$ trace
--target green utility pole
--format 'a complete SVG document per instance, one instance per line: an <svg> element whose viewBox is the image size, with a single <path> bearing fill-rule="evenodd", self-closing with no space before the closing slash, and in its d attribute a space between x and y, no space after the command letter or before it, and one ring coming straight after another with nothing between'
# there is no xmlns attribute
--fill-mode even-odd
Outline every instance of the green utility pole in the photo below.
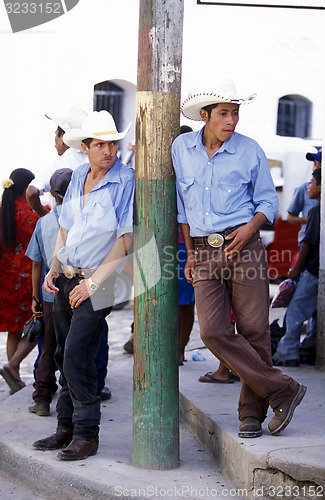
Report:
<svg viewBox="0 0 325 500"><path fill-rule="evenodd" d="M140 0L136 136L136 168L135 262L135 313L134 358L133 425L133 465L138 467L164 470L179 467L179 399L178 376L178 310L176 260L177 237L175 179L171 161L171 143L179 132L181 76L182 34L184 0Z"/></svg>

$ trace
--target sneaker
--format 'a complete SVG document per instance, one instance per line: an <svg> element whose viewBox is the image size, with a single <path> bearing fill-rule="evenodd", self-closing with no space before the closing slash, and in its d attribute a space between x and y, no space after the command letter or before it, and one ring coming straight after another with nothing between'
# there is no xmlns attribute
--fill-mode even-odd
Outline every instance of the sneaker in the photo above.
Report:
<svg viewBox="0 0 325 500"><path fill-rule="evenodd" d="M286 400L281 404L274 408L274 412L275 414L269 423L268 427L272 435L279 435L281 431L287 427L291 420L293 416L295 409L301 402L306 392L307 388L303 385L299 385L298 389L295 394L291 399Z"/></svg>
<svg viewBox="0 0 325 500"><path fill-rule="evenodd" d="M99 395L101 400L102 401L106 401L111 399L112 395L111 390L107 387L105 386L102 390Z"/></svg>
<svg viewBox="0 0 325 500"><path fill-rule="evenodd" d="M245 417L241 422L239 429L238 436L242 438L253 438L260 437L262 434L262 428L261 423L257 418L253 417Z"/></svg>
<svg viewBox="0 0 325 500"><path fill-rule="evenodd" d="M33 413L39 416L49 416L50 414L50 405L46 403L42 403L34 402L28 409L30 413Z"/></svg>

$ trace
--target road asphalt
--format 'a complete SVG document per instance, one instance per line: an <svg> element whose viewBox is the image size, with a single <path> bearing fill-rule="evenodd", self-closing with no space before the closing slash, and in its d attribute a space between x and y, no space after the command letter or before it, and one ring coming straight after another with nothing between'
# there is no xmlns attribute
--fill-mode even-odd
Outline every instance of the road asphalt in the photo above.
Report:
<svg viewBox="0 0 325 500"><path fill-rule="evenodd" d="M199 383L199 376L216 369L218 362L202 343L196 320L187 349L187 361L180 369L180 467L168 471L140 469L132 465L132 390L133 356L126 353L122 347L130 335L133 318L133 301L123 310L115 311L108 317L110 356L107 384L112 392L112 400L101 403L102 415L98 455L76 462L62 462L57 457L57 451L43 452L32 449L33 442L54 432L56 427L55 399L52 404L50 417L39 417L27 411L32 399L33 367L36 351L32 352L21 364L21 375L26 384L25 388L11 396L4 380L0 376L0 416L1 420L0 457L0 495L5 499L25 500L23 489L30 493L28 498L73 500L78 499L104 500L109 499L189 498L196 499L229 498L257 499L288 498L306 499L325 498L325 373L308 364L293 368L285 368L286 372L308 387L306 396L296 410L291 423L280 436L272 436L266 427L272 412L263 426L263 436L255 439L242 439L238 437L237 406L241 383L225 384ZM0 333L0 367L6 360L5 345L7 333ZM193 349L199 349L205 359L201 361L192 361L191 356ZM270 310L270 320L283 316L284 310ZM8 482L12 481L12 491Z"/></svg>

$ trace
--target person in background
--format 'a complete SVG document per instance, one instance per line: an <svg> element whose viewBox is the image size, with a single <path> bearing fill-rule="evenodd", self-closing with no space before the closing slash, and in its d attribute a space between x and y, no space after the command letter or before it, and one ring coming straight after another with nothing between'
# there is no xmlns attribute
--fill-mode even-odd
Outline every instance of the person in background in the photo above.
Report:
<svg viewBox="0 0 325 500"><path fill-rule="evenodd" d="M49 270L52 259L54 255L56 242L59 229L59 218L63 199L71 178L72 170L67 168L56 170L52 175L50 179L50 185L51 195L55 198L56 204L50 212L39 219L26 251L26 255L32 260L32 280L33 288L32 293L33 297L32 310L35 316L42 316L44 324L44 333L41 340L41 352L34 375L35 377L33 397L34 403L29 407L29 411L39 416L50 416L50 405L52 401L52 396L57 390L56 376L55 374L57 369L54 358L56 347L56 342L52 312L54 299L53 295L46 292L42 287L44 276ZM42 305L42 312L38 311L36 306L40 301Z"/></svg>
<svg viewBox="0 0 325 500"><path fill-rule="evenodd" d="M193 329L195 314L195 309L194 290L192 285L187 282L184 273L184 269L187 258L185 246L182 234L180 229L178 226L178 249L177 253L178 269L178 300L179 322L179 346L178 363L181 367L186 360L185 355L185 348L188 343L192 329Z"/></svg>
<svg viewBox="0 0 325 500"><path fill-rule="evenodd" d="M300 249L305 233L308 213L311 208L318 205L318 201L309 197L307 192L310 182L306 182L297 187L292 200L288 208L288 214L287 219L289 223L301 226L298 236L298 245ZM300 347L303 349L314 349L316 344L316 335L317 311L315 311L314 315L308 319L306 333L306 335ZM322 159L322 152L318 151L317 153L306 153L306 159L313 162L313 171L321 167ZM286 315L283 322L283 327L286 328Z"/></svg>
<svg viewBox="0 0 325 500"><path fill-rule="evenodd" d="M26 199L26 189L35 176L29 169L19 168L12 171L9 178L2 182L3 191L0 214L0 331L7 331L7 354L8 362L0 369L0 373L8 384L12 394L23 388L26 384L21 380L19 370L21 362L31 351L37 343L31 343L22 338L23 327L31 315L30 304L32 293L32 265L29 259L25 256L25 252L35 227L38 218L29 205Z"/></svg>
<svg viewBox="0 0 325 500"><path fill-rule="evenodd" d="M298 236L298 244L300 248L306 229L307 219L308 213L311 208L318 205L318 201L315 199L311 199L308 195L308 188L311 182L306 182L297 187L294 192L293 198L287 210L288 214L287 217L287 221L292 224L301 226ZM321 167L322 159L322 152L318 151L317 153L306 153L306 159L313 162L313 172L317 169Z"/></svg>
<svg viewBox="0 0 325 500"><path fill-rule="evenodd" d="M192 329L193 329L195 314L195 309L194 290L192 285L188 283L184 274L184 269L187 258L186 249L182 233L178 224L178 248L177 252L178 270L178 300L179 322L179 346L178 363L181 367L186 360L185 355L185 348L188 343ZM193 131L193 129L185 124L180 127L180 134L182 134Z"/></svg>
<svg viewBox="0 0 325 500"><path fill-rule="evenodd" d="M84 121L81 129L71 130L64 135L64 142L72 147L81 147L88 158L88 162L75 170L64 199L59 220L60 226L55 255L44 281L44 290L54 294L53 316L57 343L55 360L60 373L61 389L57 404L57 429L53 435L34 442L33 448L43 451L65 448L58 453L58 459L70 461L82 460L97 453L99 442L100 408L100 398L97 394L97 379L95 358L101 341L102 323L112 309L114 298L115 273L121 270L132 245L134 193L134 170L123 164L117 157L118 141L127 135L130 125L122 132L118 132L112 115L106 111L92 112Z"/></svg>
<svg viewBox="0 0 325 500"><path fill-rule="evenodd" d="M55 133L55 146L58 156L54 161L45 167L35 182L35 185L31 184L28 188L26 194L27 199L30 205L33 209L40 217L46 215L48 212L47 208L42 204L40 197L46 193L50 193L50 187L49 180L54 171L61 168L68 168L73 170L88 160L79 148L70 148L64 143L63 138L64 133L72 128L80 128L83 121L87 116L87 113L82 109L73 106L61 115L51 112L45 114L45 117L53 121L57 126Z"/></svg>
<svg viewBox="0 0 325 500"><path fill-rule="evenodd" d="M240 105L254 101L255 95L242 99L238 98L233 80L220 82L213 90L204 88L188 97L182 104L181 111L186 118L204 121L204 126L200 130L180 135L172 143L172 159L176 177L178 215L177 219L182 231L188 256L184 271L188 281L193 284L201 338L213 354L240 377L242 386L238 408L240 424L238 436L245 439L262 436L262 424L266 418L269 405L275 413L267 427L273 436L281 433L290 422L295 410L305 396L306 388L280 370L272 367L269 319L269 287L265 249L260 238L259 229L266 222L272 223L278 209L278 200L265 153L254 140L235 132L238 123ZM231 322L231 308L236 318L237 335Z"/></svg>
<svg viewBox="0 0 325 500"><path fill-rule="evenodd" d="M296 289L287 309L286 316L286 333L280 340L276 352L273 356L273 362L275 366L299 366L299 348L301 331L304 321L313 316L317 309L319 264L320 224L321 171L320 167L312 173L312 180L308 187L308 194L311 199L316 199L318 202L317 206L312 207L308 213L306 228L304 236L302 240L298 257L294 266L288 273L288 278L296 280L299 274L300 274Z"/></svg>

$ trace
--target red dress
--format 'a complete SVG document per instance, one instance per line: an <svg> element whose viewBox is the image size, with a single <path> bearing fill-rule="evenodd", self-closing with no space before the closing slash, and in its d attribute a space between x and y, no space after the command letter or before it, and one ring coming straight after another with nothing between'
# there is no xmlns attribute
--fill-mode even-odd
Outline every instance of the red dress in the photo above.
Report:
<svg viewBox="0 0 325 500"><path fill-rule="evenodd" d="M38 217L31 209L25 197L19 195L15 202L16 238L17 244L14 252L1 248L0 251L0 331L21 332L26 321L31 317L32 287L32 261L25 254L29 242L33 233Z"/></svg>

